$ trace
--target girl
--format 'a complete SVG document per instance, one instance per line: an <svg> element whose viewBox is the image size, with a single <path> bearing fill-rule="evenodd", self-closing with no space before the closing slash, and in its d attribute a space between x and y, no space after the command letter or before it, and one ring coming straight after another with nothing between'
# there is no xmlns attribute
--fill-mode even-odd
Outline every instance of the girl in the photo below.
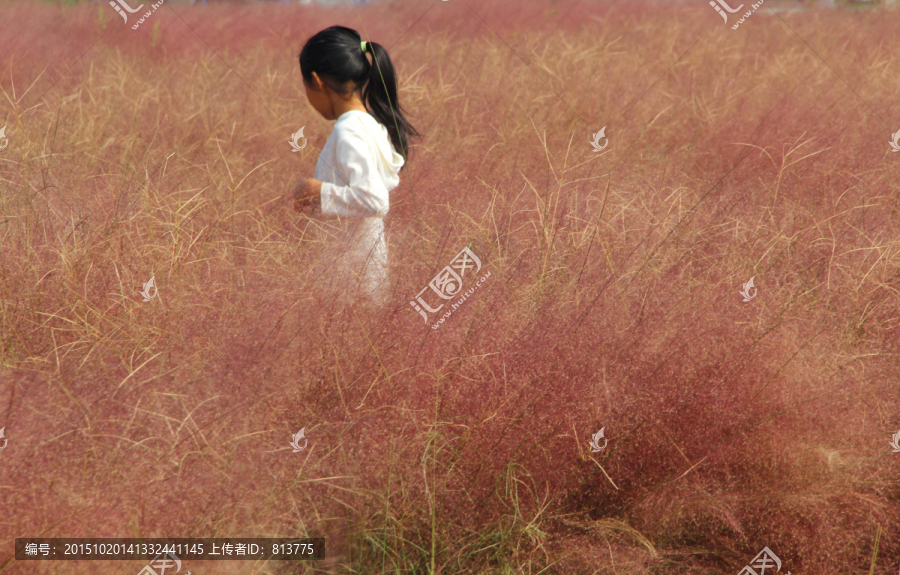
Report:
<svg viewBox="0 0 900 575"><path fill-rule="evenodd" d="M314 211L333 216L339 244L324 254L333 289L357 281L376 305L385 305L389 289L387 274L388 261L383 219L389 208L389 192L399 184L399 172L407 158L408 148L407 137L419 135L402 115L398 101L394 69L386 51L380 44L362 41L356 30L334 25L314 35L302 49L299 60L307 98L312 107L327 120L336 120L335 126L318 159L314 178L307 178L298 185L293 194L295 209Z"/></svg>

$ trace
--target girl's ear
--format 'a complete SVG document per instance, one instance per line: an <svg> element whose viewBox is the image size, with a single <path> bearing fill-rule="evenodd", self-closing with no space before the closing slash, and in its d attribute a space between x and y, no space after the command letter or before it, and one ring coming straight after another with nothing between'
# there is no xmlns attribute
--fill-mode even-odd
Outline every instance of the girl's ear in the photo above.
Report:
<svg viewBox="0 0 900 575"><path fill-rule="evenodd" d="M327 87L316 72L312 72L312 86L316 92L326 92L326 87Z"/></svg>

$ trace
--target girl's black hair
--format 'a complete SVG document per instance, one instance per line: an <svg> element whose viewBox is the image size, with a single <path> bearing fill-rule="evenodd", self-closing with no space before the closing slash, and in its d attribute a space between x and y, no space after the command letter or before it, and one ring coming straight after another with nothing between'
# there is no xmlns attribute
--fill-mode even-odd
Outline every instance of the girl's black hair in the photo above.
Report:
<svg viewBox="0 0 900 575"><path fill-rule="evenodd" d="M308 85L312 85L312 73L316 72L325 84L339 94L346 95L346 83L352 82L351 92L364 85L362 99L368 110L387 129L393 146L406 160L408 152L408 136L420 136L403 115L398 101L395 72L387 51L377 43L367 41L365 53L361 47L361 37L356 30L340 26L332 26L313 35L304 46L299 56L302 77ZM373 63L369 63L366 53L373 54Z"/></svg>

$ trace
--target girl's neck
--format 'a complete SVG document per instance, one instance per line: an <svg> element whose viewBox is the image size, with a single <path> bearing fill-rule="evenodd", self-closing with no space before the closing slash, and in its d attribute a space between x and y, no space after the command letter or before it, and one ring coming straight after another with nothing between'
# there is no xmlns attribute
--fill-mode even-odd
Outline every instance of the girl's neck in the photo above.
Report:
<svg viewBox="0 0 900 575"><path fill-rule="evenodd" d="M338 118L346 112L352 110L364 112L368 112L360 97L357 93L354 93L351 98L346 100L338 96L332 100L335 119Z"/></svg>

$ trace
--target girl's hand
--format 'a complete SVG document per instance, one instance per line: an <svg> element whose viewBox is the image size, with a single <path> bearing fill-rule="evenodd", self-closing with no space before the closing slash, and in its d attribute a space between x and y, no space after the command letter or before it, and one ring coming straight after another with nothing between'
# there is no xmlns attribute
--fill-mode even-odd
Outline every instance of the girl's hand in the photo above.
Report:
<svg viewBox="0 0 900 575"><path fill-rule="evenodd" d="M294 209L299 212L303 212L310 209L314 210L321 207L321 181L311 178L306 178L299 183L295 188L293 194Z"/></svg>

